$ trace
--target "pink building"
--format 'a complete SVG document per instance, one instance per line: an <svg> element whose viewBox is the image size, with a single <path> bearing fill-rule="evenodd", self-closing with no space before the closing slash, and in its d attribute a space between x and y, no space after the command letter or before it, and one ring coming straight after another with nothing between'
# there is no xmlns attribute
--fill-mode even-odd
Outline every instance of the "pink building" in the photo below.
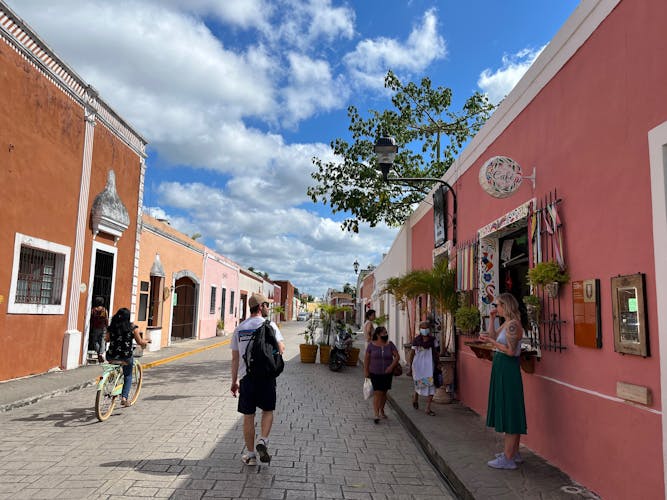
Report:
<svg viewBox="0 0 667 500"><path fill-rule="evenodd" d="M454 188L458 203L456 243L452 227L435 227L430 198L411 216L410 269L430 267L439 254L446 254L457 267L459 290L466 291L485 316L498 293L510 292L520 299L531 292L525 273L539 262L554 261L566 265L571 279L552 297L538 288L542 313L528 330L523 378L529 431L521 442L605 499L665 498L665 453L667 449L667 421L662 406L667 385L667 293L667 203L667 90L667 3L663 0L590 0L579 7L443 178ZM457 381L454 390L460 402L485 417L491 363L465 345L472 337L457 337ZM512 170L518 163L527 177L535 170L535 184ZM434 250L435 232L444 236L445 243ZM452 221L452 202L444 220ZM494 157L510 158L515 162L499 161Z"/></svg>
<svg viewBox="0 0 667 500"><path fill-rule="evenodd" d="M204 256L204 290L202 297L199 338L204 339L217 335L231 334L238 323L234 312L235 300L231 297L238 296L239 266L229 259L206 248Z"/></svg>

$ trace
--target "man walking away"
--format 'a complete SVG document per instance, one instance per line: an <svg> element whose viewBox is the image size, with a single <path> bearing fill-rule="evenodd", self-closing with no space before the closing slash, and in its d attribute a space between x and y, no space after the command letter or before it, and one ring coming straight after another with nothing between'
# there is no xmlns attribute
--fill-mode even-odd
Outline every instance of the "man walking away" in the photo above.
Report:
<svg viewBox="0 0 667 500"><path fill-rule="evenodd" d="M248 301L251 316L240 324L234 331L231 342L232 356L232 380L231 391L235 398L239 392L238 411L243 414L243 429L245 444L248 451L242 457L243 463L247 465L257 465L255 449L259 455L261 462L270 462L271 457L268 452L268 446L269 436L273 420L273 413L276 403L276 378L254 378L247 375L247 366L243 358L253 334L264 322L269 313L269 302L261 293L253 293ZM255 447L255 414L258 407L262 410L261 425L261 433ZM270 323L277 341L280 354L285 350L284 339L276 324Z"/></svg>

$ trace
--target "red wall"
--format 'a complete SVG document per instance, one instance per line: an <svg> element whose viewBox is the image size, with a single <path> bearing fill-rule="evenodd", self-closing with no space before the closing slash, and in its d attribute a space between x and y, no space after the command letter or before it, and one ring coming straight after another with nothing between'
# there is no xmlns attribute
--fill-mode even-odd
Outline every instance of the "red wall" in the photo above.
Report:
<svg viewBox="0 0 667 500"><path fill-rule="evenodd" d="M433 250L435 241L434 232L433 210L432 208L412 227L411 244L411 261L410 265L412 270L423 269L431 269L433 266Z"/></svg>
<svg viewBox="0 0 667 500"><path fill-rule="evenodd" d="M528 434L523 441L532 449L605 498L664 498L662 449L659 351L657 325L647 132L667 119L667 38L663 30L667 23L667 3L662 0L622 1L585 44L455 185L459 201L459 240L471 238L476 230L535 196L539 198L555 188L562 200L560 213L564 224L565 257L572 280L600 278L603 349L582 348L573 344L571 285L565 286L560 296L563 342L567 349L562 353L545 351L533 375L523 375L528 416ZM647 358L614 353L610 279L618 274L646 273L646 293L651 356ZM537 186L534 192L530 183L525 181L517 193L500 201L483 193L476 178L483 162L495 155L511 156L529 173L537 167ZM459 395L464 404L485 415L490 363L476 359L466 347L459 349ZM654 402L647 407L616 401L616 383L622 381L650 388Z"/></svg>

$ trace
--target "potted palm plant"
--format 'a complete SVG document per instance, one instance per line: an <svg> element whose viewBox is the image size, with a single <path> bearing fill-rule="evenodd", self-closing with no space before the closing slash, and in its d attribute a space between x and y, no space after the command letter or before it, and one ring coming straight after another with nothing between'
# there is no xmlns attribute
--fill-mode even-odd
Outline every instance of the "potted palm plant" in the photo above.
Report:
<svg viewBox="0 0 667 500"><path fill-rule="evenodd" d="M538 263L528 271L527 277L531 285L542 287L550 297L555 298L558 294L559 284L569 282L569 275L564 267L553 261L546 261Z"/></svg>
<svg viewBox="0 0 667 500"><path fill-rule="evenodd" d="M224 331L224 321L223 319L219 319L217 322L216 327L216 336L223 336L225 332Z"/></svg>
<svg viewBox="0 0 667 500"><path fill-rule="evenodd" d="M317 356L318 346L314 341L315 328L313 320L310 320L304 332L298 334L304 336L304 343L299 344L300 354L300 359L302 363L314 363Z"/></svg>

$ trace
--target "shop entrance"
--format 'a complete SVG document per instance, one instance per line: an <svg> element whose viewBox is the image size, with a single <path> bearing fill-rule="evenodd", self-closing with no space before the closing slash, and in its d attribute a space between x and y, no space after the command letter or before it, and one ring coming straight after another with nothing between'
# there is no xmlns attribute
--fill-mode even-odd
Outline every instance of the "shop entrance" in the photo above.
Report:
<svg viewBox="0 0 667 500"><path fill-rule="evenodd" d="M527 227L522 227L499 238L499 260L500 264L499 281L499 293L511 293L518 301L523 323L527 325L526 309L522 299L525 296L530 294L530 286L527 279L527 274L529 267Z"/></svg>

